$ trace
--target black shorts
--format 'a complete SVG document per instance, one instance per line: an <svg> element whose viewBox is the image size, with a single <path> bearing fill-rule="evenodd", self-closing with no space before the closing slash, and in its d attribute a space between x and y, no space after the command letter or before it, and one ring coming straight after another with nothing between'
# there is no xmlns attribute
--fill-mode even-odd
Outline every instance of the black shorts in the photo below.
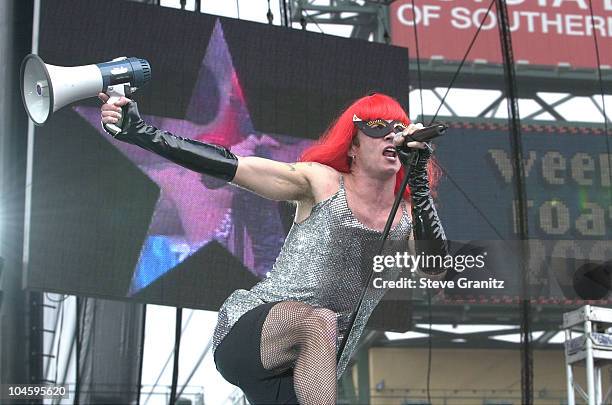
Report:
<svg viewBox="0 0 612 405"><path fill-rule="evenodd" d="M263 324L270 309L277 302L271 302L257 306L241 316L214 352L214 359L217 369L226 380L242 389L248 400L252 405L269 404L299 404L294 390L293 375L293 368L279 374L264 368L261 359L260 344Z"/></svg>

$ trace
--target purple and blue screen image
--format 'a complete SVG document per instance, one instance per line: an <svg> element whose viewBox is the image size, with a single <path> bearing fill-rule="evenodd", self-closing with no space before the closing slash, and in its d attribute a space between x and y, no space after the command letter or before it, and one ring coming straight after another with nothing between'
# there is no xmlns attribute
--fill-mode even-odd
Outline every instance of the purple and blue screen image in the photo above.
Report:
<svg viewBox="0 0 612 405"><path fill-rule="evenodd" d="M262 277L270 270L281 248L285 235L277 202L270 201L216 179L191 171L141 148L113 139L101 128L99 108L76 106L74 110L160 187L160 194L144 240L127 295L132 296L178 265L191 255L212 241L218 241L237 257L255 275ZM200 73L192 94L185 120L142 114L145 122L183 137L223 145L239 156L258 156L286 162L296 161L301 153L313 141L279 134L263 134L254 130L245 98L243 94L221 26L217 20L200 69Z"/></svg>

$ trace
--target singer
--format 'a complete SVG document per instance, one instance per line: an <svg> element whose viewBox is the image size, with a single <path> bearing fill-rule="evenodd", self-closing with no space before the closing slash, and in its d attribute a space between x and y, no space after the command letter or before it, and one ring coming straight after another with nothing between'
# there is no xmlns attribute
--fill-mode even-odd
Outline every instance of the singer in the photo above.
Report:
<svg viewBox="0 0 612 405"><path fill-rule="evenodd" d="M231 383L240 387L251 404L296 403L307 405L335 404L337 379L341 376L371 311L361 315L338 363L335 359L361 292L360 278L363 262L359 240L372 240L380 237L397 192L403 194L403 202L395 217L390 237L426 241L427 254L447 255L446 238L429 190L436 179L430 159L432 151L422 142L407 142L406 137L424 127L412 124L398 102L389 96L375 93L356 100L334 121L318 142L303 153L298 163L284 163L257 157L238 157L226 148L179 137L146 124L140 117L135 103L123 97L114 104L102 105L101 117L103 125L122 123L117 139L145 148L187 168L216 177L269 199L296 202L294 223L268 276L249 290L237 290L230 295L220 309L213 339L214 360L218 371ZM409 188L398 190L405 170L409 173ZM105 104L109 97L100 93L100 98ZM431 275L437 277L441 274L433 269Z"/></svg>

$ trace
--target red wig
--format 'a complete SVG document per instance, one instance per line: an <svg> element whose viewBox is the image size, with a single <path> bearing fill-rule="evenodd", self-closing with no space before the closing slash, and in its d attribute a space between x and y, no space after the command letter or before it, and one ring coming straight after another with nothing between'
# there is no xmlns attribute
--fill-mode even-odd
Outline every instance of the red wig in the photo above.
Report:
<svg viewBox="0 0 612 405"><path fill-rule="evenodd" d="M357 133L357 129L353 123L353 114L365 121L376 119L397 120L407 124L411 122L406 113L397 100L381 93L376 93L358 99L342 112L340 116L330 125L318 142L305 150L300 157L299 161L317 162L331 167L343 173L350 173L350 166L348 152ZM431 187L433 191L439 177L439 170L431 159L428 166L428 173ZM396 176L395 194L399 190L404 174L404 170L402 166ZM409 188L403 191L404 198L409 199Z"/></svg>

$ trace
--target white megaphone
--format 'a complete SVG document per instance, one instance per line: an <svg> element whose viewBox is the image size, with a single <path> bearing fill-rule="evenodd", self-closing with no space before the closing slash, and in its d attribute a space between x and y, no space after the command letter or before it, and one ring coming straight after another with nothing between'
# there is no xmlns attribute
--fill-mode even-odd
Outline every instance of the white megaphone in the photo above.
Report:
<svg viewBox="0 0 612 405"><path fill-rule="evenodd" d="M39 56L32 54L25 57L21 65L21 90L22 100L29 116L36 125L43 125L54 112L71 103L82 99L96 96L102 91L110 96L108 103L112 103L123 96L131 94L151 79L151 66L145 59L121 57L109 62L80 66L68 67L45 64ZM121 123L106 126L116 133L120 132Z"/></svg>

